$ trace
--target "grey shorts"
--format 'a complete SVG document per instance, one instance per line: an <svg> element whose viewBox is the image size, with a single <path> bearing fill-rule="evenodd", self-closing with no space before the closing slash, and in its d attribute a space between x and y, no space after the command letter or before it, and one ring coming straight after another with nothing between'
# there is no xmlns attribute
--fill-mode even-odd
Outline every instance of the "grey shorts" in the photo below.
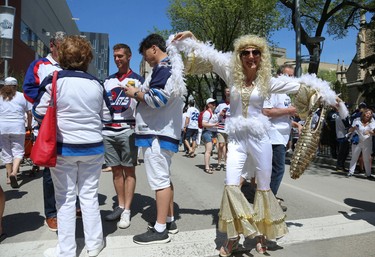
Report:
<svg viewBox="0 0 375 257"><path fill-rule="evenodd" d="M219 144L220 143L228 143L228 135L226 133L218 132L217 136Z"/></svg>
<svg viewBox="0 0 375 257"><path fill-rule="evenodd" d="M133 128L123 133L118 135L112 136L103 136L104 140L105 152L105 162L107 166L112 167L116 166L133 167L137 165L137 160L138 150L135 144L135 134Z"/></svg>

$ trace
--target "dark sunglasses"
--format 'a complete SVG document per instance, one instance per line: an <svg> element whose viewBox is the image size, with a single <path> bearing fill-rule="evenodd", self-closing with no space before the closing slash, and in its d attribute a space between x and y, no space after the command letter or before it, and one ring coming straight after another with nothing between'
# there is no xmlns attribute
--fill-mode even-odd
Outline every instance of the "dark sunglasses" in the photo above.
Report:
<svg viewBox="0 0 375 257"><path fill-rule="evenodd" d="M246 57L250 55L250 53L251 53L253 57L257 57L261 55L261 51L256 49L254 50L243 50L240 52L240 56L242 57L244 56Z"/></svg>

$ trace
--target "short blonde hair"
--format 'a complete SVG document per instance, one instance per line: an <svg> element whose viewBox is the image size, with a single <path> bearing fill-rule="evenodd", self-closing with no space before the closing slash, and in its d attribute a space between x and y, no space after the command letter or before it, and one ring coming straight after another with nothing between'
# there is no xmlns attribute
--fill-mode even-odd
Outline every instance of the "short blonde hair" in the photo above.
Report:
<svg viewBox="0 0 375 257"><path fill-rule="evenodd" d="M93 58L92 49L90 42L83 38L79 36L67 36L63 41L59 47L58 51L59 61L60 66L64 69L72 70L76 70L87 71L89 65Z"/></svg>
<svg viewBox="0 0 375 257"><path fill-rule="evenodd" d="M235 40L234 45L234 50L232 58L232 64L234 85L238 90L244 82L245 78L242 64L240 56L240 52L243 50L251 47L260 50L261 54L261 61L258 70L257 69L255 84L260 92L262 97L269 97L269 83L271 78L271 74L272 68L270 54L269 49L267 43L265 39L255 35L244 35Z"/></svg>

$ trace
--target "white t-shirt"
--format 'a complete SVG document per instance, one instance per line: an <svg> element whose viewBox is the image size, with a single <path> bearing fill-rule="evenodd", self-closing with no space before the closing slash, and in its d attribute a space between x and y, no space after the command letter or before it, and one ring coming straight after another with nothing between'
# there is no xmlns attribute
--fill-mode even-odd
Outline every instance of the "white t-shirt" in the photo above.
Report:
<svg viewBox="0 0 375 257"><path fill-rule="evenodd" d="M226 133L225 128L225 124L226 120L230 117L230 104L225 102L221 102L216 108L214 113L218 115L218 119L219 123L218 128L218 132L222 133ZM224 116L221 116L219 115L222 110L224 110L225 109L226 111Z"/></svg>
<svg viewBox="0 0 375 257"><path fill-rule="evenodd" d="M203 114L202 122L206 122L210 124L214 124L218 122L218 118L216 114L213 114L210 110L206 110ZM215 132L217 132L217 127L204 127L204 129Z"/></svg>
<svg viewBox="0 0 375 257"><path fill-rule="evenodd" d="M271 126L268 132L270 139L272 144L276 145L279 144L283 144L285 147L288 142L291 130L291 117L288 115L282 115L284 116L270 118ZM271 94L270 98L264 101L263 108L288 108L291 104L291 100L289 96L285 94Z"/></svg>
<svg viewBox="0 0 375 257"><path fill-rule="evenodd" d="M182 115L182 128L181 126L182 130L183 130L185 126L185 123L186 119L188 116L187 112L184 112Z"/></svg>
<svg viewBox="0 0 375 257"><path fill-rule="evenodd" d="M0 97L0 134L25 134L25 112L32 110L32 105L28 102L27 102L22 93L16 91L16 94L11 101L4 101L3 97Z"/></svg>
<svg viewBox="0 0 375 257"><path fill-rule="evenodd" d="M195 107L189 107L187 111L187 117L189 117L189 123L187 127L190 129L198 129L198 122L199 110ZM184 122L186 120L185 118Z"/></svg>
<svg viewBox="0 0 375 257"><path fill-rule="evenodd" d="M358 118L353 121L352 127L356 127L358 128L354 131L359 135L359 143L367 142L371 142L371 139L372 135L365 133L367 132L375 129L375 123L374 119L371 119L371 122L366 126L365 127L361 121L361 118Z"/></svg>

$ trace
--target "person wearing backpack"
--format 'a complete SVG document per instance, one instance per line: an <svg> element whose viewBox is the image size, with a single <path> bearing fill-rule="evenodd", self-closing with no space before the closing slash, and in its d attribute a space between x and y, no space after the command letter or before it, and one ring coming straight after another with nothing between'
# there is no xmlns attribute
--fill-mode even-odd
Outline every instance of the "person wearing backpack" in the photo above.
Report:
<svg viewBox="0 0 375 257"><path fill-rule="evenodd" d="M207 173L212 174L213 172L212 168L210 166L210 159L213 146L213 139L217 137L218 115L212 113L215 109L216 105L216 100L212 98L208 98L206 101L206 106L205 110L202 115L200 115L202 118L202 124L203 130L202 135L202 139L204 143L205 147L204 162L205 167L204 170Z"/></svg>

